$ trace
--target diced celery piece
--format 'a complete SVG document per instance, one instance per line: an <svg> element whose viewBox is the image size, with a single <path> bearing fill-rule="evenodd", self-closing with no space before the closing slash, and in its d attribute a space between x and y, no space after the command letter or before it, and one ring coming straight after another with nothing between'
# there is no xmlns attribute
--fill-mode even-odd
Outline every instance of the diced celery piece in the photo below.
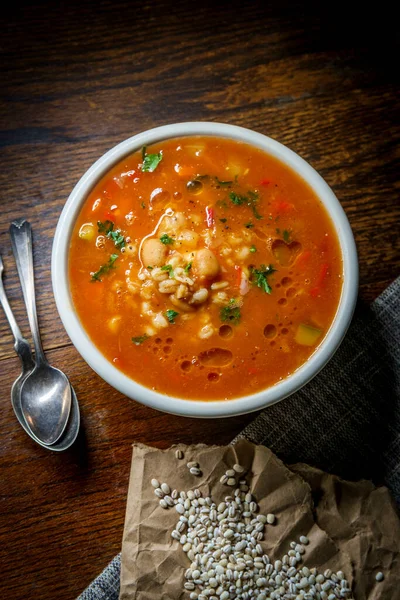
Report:
<svg viewBox="0 0 400 600"><path fill-rule="evenodd" d="M322 334L322 332L320 329L304 324L300 324L298 328L295 336L295 340L299 345L308 346L314 346Z"/></svg>
<svg viewBox="0 0 400 600"><path fill-rule="evenodd" d="M82 239L89 241L93 240L93 239L95 235L95 229L92 223L86 223L81 226L81 227L79 231L79 237Z"/></svg>
<svg viewBox="0 0 400 600"><path fill-rule="evenodd" d="M241 165L233 162L229 162L227 166L226 170L229 175L229 177L234 177L238 176L242 174L244 169Z"/></svg>

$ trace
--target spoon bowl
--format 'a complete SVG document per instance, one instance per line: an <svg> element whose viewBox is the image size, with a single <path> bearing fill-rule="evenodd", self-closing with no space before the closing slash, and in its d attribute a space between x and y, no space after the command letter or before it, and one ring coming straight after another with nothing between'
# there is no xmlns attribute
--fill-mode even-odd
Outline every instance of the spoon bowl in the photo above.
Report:
<svg viewBox="0 0 400 600"><path fill-rule="evenodd" d="M14 383L11 390L11 401L14 412L20 424L26 433L37 443L45 449L57 452L65 451L72 446L78 435L80 427L80 412L76 394L71 385L71 409L68 421L62 437L56 442L51 445L44 444L40 439L35 436L26 422L22 411L20 398L20 391L22 384L26 377L26 374L21 374Z"/></svg>
<svg viewBox="0 0 400 600"><path fill-rule="evenodd" d="M59 370L47 364L41 364L36 365L23 381L20 390L20 396L21 410L28 425L34 435L46 445L52 445L61 437L67 425L71 404L71 389L67 377Z"/></svg>

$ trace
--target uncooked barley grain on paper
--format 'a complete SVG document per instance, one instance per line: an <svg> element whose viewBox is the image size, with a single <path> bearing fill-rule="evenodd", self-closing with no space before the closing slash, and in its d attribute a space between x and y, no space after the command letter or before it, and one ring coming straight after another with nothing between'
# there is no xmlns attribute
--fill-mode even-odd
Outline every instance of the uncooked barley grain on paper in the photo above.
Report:
<svg viewBox="0 0 400 600"><path fill-rule="evenodd" d="M325 600L352 599L352 592L343 572L339 571L335 573L328 569L321 573L315 568L310 568L301 565L309 540L304 534L296 541L291 542L289 551L279 560L271 561L260 545L266 526L273 526L278 522L274 514L258 514L259 507L244 478L244 468L237 464L228 469L219 481L231 488L228 495L217 505L209 496L203 497L199 489L178 492L174 489L170 496L170 486L153 479L151 483L163 509L174 507L180 517L170 536L180 543L191 564L186 571L184 587L188 592L190 600ZM200 471L199 463L191 462L186 466L191 470ZM381 573L377 573L376 580L381 582Z"/></svg>

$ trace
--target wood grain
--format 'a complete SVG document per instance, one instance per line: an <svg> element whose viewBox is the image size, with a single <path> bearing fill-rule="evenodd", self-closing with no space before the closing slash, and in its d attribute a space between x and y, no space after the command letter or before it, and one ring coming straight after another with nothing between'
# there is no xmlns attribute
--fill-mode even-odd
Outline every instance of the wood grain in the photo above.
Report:
<svg viewBox="0 0 400 600"><path fill-rule="evenodd" d="M219 1L212 6L187 2L112 2L108 0L92 3L13 2L2 14L0 128L2 167L0 174L0 250L6 267L5 286L19 323L27 336L27 321L7 230L14 217L26 216L33 225L38 310L45 350L56 365L66 370L76 388L84 424L77 444L61 456L38 448L18 426L9 403L9 390L20 369L6 321L0 314L0 377L3 405L0 415L0 555L4 598L69 599L76 596L120 549L132 442L139 441L163 448L175 442L228 442L253 416L205 421L173 417L153 411L120 395L90 370L71 345L57 314L51 290L50 260L53 235L61 209L78 178L105 151L123 139L153 126L188 120L223 121L255 129L285 143L311 163L333 188L347 213L356 238L360 261L360 296L369 303L398 275L400 262L399 219L399 72L392 59L397 54L395 19L389 8L364 15L321 8L321 3Z"/></svg>

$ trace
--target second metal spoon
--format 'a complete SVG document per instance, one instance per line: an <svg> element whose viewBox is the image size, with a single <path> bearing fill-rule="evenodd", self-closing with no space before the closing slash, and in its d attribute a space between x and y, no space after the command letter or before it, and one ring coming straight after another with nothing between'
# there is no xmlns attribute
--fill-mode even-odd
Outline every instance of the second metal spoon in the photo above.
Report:
<svg viewBox="0 0 400 600"><path fill-rule="evenodd" d="M62 371L50 366L44 354L40 339L36 310L33 269L32 246L32 236L30 224L22 218L13 222L10 227L10 234L20 280L35 348L35 366L22 383L20 392L21 408L25 419L35 437L47 445L54 444L62 435L67 424L71 406L71 388L68 379Z"/></svg>

